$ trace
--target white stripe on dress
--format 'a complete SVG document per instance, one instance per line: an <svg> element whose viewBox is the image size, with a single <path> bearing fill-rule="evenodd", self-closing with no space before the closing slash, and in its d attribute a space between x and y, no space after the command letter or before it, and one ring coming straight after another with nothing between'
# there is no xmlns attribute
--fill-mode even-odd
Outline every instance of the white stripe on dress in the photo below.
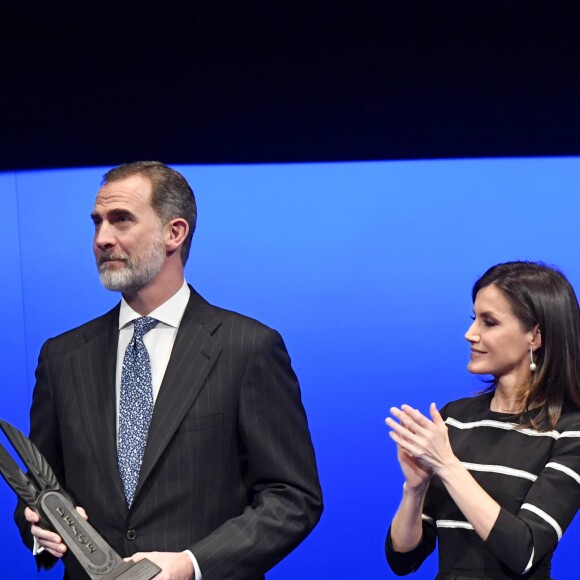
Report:
<svg viewBox="0 0 580 580"><path fill-rule="evenodd" d="M517 469L499 465L476 464L472 463L462 462L463 466L470 471L489 472L512 476L527 479L533 482L537 480L538 476L529 472Z"/></svg>
<svg viewBox="0 0 580 580"><path fill-rule="evenodd" d="M562 472L566 474L576 481L576 482L580 484L580 475L576 472L568 467L558 463L554 462L548 462L545 467L554 469Z"/></svg>
<svg viewBox="0 0 580 580"><path fill-rule="evenodd" d="M530 569L532 567L534 556L535 551L534 547L532 547L532 551L530 559L525 569L522 573L523 574L527 573Z"/></svg>
<svg viewBox="0 0 580 580"><path fill-rule="evenodd" d="M439 528L457 528L470 530L474 529L472 525L465 521L447 520L437 520L435 525Z"/></svg>
<svg viewBox="0 0 580 580"><path fill-rule="evenodd" d="M469 422L462 422L449 416L445 421L446 424L460 429L470 429L480 427L488 427L506 430L510 430L530 436L545 437L543 436L551 437L556 440L563 438L580 438L580 431L565 431L561 433L554 430L545 432L541 432L534 429L522 428L524 429L518 428L518 424L492 420L484 420Z"/></svg>
<svg viewBox="0 0 580 580"><path fill-rule="evenodd" d="M560 437L565 438L576 438L580 437L580 431L567 431L560 434Z"/></svg>
<svg viewBox="0 0 580 580"><path fill-rule="evenodd" d="M554 518L536 506L526 503L521 506L521 509L525 509L534 513L545 521L553 527L557 535L559 541L561 538L563 533L561 528Z"/></svg>
<svg viewBox="0 0 580 580"><path fill-rule="evenodd" d="M488 427L506 430L515 431L530 436L545 437L543 436L551 437L557 440L561 437L566 436L571 437L576 436L580 436L580 432L565 432L560 434L556 431L540 432L533 429L518 429L518 423L510 423L492 420L484 420L469 422L461 422L449 416L445 421L446 424L463 430L481 427Z"/></svg>

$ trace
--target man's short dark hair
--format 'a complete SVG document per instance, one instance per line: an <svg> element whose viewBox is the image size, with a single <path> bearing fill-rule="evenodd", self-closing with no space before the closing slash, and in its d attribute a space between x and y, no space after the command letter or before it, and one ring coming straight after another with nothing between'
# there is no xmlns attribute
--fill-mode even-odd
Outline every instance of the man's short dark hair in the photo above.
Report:
<svg viewBox="0 0 580 580"><path fill-rule="evenodd" d="M103 176L102 185L125 179L134 175L141 175L149 179L152 185L152 192L151 205L164 224L175 218L184 218L189 225L189 232L181 247L181 258L184 266L188 258L193 234L195 230L197 215L197 208L194 193L186 180L180 173L161 162L155 161L141 161L120 165L110 170Z"/></svg>

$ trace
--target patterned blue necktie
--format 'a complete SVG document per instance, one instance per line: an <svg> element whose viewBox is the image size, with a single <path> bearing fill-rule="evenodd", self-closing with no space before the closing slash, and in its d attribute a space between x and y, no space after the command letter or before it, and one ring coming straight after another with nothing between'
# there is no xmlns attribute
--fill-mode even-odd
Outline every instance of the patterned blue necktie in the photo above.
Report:
<svg viewBox="0 0 580 580"><path fill-rule="evenodd" d="M148 431L153 411L153 399L151 365L148 352L143 341L143 336L159 322L151 317L142 317L134 320L134 334L125 352L122 369L119 416L118 451L118 464L128 506L131 507L136 488L147 439Z"/></svg>

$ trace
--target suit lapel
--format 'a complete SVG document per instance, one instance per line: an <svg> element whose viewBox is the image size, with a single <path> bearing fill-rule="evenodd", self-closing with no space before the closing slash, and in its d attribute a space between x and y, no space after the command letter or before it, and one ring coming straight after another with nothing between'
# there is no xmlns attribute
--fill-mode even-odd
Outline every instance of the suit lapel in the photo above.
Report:
<svg viewBox="0 0 580 580"><path fill-rule="evenodd" d="M149 430L147 443L135 496L139 495L139 491L185 416L194 402L207 377L220 355L222 348L213 334L221 323L213 308L190 287L191 292L190 299L179 327L168 366L164 376L154 410Z"/></svg>
<svg viewBox="0 0 580 580"><path fill-rule="evenodd" d="M78 391L80 410L88 437L89 445L104 478L112 479L110 483L124 500L124 495L117 465L116 424L115 383L116 361L118 338L119 305L101 318L101 325L86 332L84 345L76 351L73 361L76 383L82 386Z"/></svg>

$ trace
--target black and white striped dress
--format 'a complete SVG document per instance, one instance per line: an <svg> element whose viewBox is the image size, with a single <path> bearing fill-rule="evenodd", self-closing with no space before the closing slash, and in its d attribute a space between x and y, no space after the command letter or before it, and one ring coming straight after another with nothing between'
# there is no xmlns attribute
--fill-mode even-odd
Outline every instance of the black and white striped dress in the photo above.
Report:
<svg viewBox="0 0 580 580"><path fill-rule="evenodd" d="M423 541L414 551L406 553L393 552L389 533L386 544L387 558L392 569L399 576L417 569L421 563L433 550L438 539L439 578L486 578L498 580L516 578L550 578L550 562L554 549L580 506L580 411L565 409L555 428L547 432L518 428L517 417L490 411L491 393L449 403L440 412L447 423L452 450L476 480L501 506L500 514L486 541L482 541L452 500L438 477L434 477L429 488L423 511Z"/></svg>

